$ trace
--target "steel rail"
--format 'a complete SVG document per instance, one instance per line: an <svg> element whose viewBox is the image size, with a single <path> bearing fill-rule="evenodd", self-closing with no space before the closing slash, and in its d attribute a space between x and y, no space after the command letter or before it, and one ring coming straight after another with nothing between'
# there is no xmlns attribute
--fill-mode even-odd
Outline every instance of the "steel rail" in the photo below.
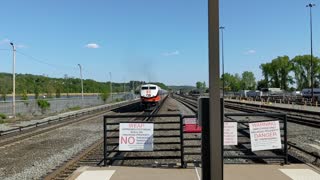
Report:
<svg viewBox="0 0 320 180"><path fill-rule="evenodd" d="M48 180L60 179L64 179L68 177L84 162L92 162L99 165L101 157L98 159L93 159L87 160L91 156L89 155L99 154L101 150L103 147L104 138L102 138L95 143L85 150L79 153L68 161L53 171L46 175L43 179ZM151 112L149 113L157 113L160 109L161 107L164 103L167 98L167 95L165 98L158 107ZM112 150L113 152L119 146L115 146ZM145 121L149 121L152 119L146 119L142 120ZM117 154L116 152L113 156L114 156L118 155ZM118 128L113 129L117 131ZM125 115L118 115L121 116L127 116ZM112 152L108 154L111 155ZM136 116L139 117L139 115ZM135 121L135 119L132 120Z"/></svg>

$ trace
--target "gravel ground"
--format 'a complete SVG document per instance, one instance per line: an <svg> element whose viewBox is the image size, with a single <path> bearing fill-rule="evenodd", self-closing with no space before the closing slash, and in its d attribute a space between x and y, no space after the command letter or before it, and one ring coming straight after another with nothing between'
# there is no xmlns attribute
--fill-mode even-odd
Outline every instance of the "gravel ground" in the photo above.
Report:
<svg viewBox="0 0 320 180"><path fill-rule="evenodd" d="M179 166L180 164L180 159L159 159L155 160L135 160L125 161L120 163L116 163L116 165L141 166L158 166L156 165L168 166L172 165ZM188 108L179 102L169 97L163 106L160 110L158 114L176 114L191 115L195 114ZM149 156L180 156L180 151L175 152L171 152L165 151L167 152L143 152L127 153L124 155L130 157ZM154 142L180 142L180 138L155 138ZM185 155L185 161L201 161L201 156L199 155ZM169 148L173 149L174 148L180 149L180 145L154 145L154 149L158 149ZM184 133L184 138L200 138L202 134L196 133ZM247 163L247 161L242 159L225 159L225 163ZM157 118L153 121L176 121L179 119L174 117L166 118ZM200 147L198 148L185 148L185 152L194 152L198 153L202 152ZM189 141L185 140L184 143L186 145L201 145L201 141ZM165 132L165 135L179 135L179 132L175 131L176 132L167 131L169 132ZM242 153L232 152L232 151L225 152L225 155L238 155ZM155 125L155 128L164 128L169 125ZM163 130L162 132L155 132L154 136L155 135L159 135L164 134ZM170 125L171 128L178 128L180 125ZM225 148L235 148L230 146L225 146Z"/></svg>
<svg viewBox="0 0 320 180"><path fill-rule="evenodd" d="M119 164L133 166L149 166L157 164L173 164L180 163L180 159L169 159L171 160L165 159L160 159L156 160L136 160L124 161ZM159 110L158 114L179 114L183 112L187 112L188 110L187 108L183 106L186 109L181 109L181 107L176 104L176 101L169 97L168 97L166 101L163 105L161 109ZM129 157L132 156L137 156L135 157L144 156L178 156L180 155L180 151L167 151L163 152L159 151L161 152L142 152L126 153L125 155ZM180 142L179 138L156 138L155 137L154 142ZM180 145L154 145L154 149L165 149L169 148L174 149L180 149ZM160 128L179 128L179 125L174 124L155 124L154 127L155 129ZM171 121L178 121L179 118L173 117L167 118L169 117L160 117L158 118L154 118L154 121L162 121L160 122L166 121L170 122ZM167 135L179 135L179 131L168 131L164 134ZM164 131L156 131L155 130L154 135L163 135Z"/></svg>
<svg viewBox="0 0 320 180"><path fill-rule="evenodd" d="M296 143L303 148L308 151L312 151L320 154L320 132L318 129L292 123L288 123L288 140ZM163 106L159 112L159 114L170 113L180 113L184 115L193 115L193 112L182 104L178 102L171 98L168 98L166 103ZM158 164L180 163L179 159L174 160L140 160L128 161L121 163L124 165L135 165L150 166ZM271 159L252 161L254 160L238 159L229 159L225 158L225 163L269 163L280 163L284 161L281 159ZM236 151L225 151L224 155L228 156L229 155L233 156L238 155L274 155L280 152L276 150L274 151L263 151L251 152L247 153ZM168 155L174 155L179 156L181 152L145 152L141 153L127 153L126 156L152 156L157 155L161 156ZM224 146L225 149L230 149L245 148L249 150L251 149L250 145L250 141L249 137L238 137L239 146ZM262 117L234 117L234 119L239 120L270 120L274 118ZM200 155L187 155L184 160L199 160L201 159ZM179 148L179 145L155 145L155 149L158 148ZM179 138L163 139L159 138L154 140L155 142L172 141L179 142ZM201 148L186 148L184 152L201 152ZM185 145L199 145L202 143L199 141L185 141ZM201 134L185 133L185 138L197 137ZM165 120L172 121L176 120L176 118L158 118L154 121L161 119L161 121ZM241 112L227 109L224 111L227 113L236 113ZM242 131L242 135L249 135L249 130ZM293 154L295 152L293 149L289 149L289 153ZM164 127L166 125L158 125L154 128ZM308 162L315 161L309 158ZM244 127L245 125L239 124L240 127ZM172 132L166 132L166 136L167 135ZM157 132L154 134L157 135Z"/></svg>
<svg viewBox="0 0 320 180"><path fill-rule="evenodd" d="M70 126L66 126L50 132L38 135L11 146L0 147L0 179L12 180L15 179L38 179L64 161L70 158L102 137L102 116L101 118L79 123L73 124Z"/></svg>
<svg viewBox="0 0 320 180"><path fill-rule="evenodd" d="M296 144L296 145L309 152L312 152L317 155L320 156L320 131L318 128L314 128L306 126L288 122L288 141L289 141ZM304 155L299 151L293 148L289 148L289 153L296 157L298 157L304 160L304 161L312 163L320 167L320 160L317 160L313 157L308 155Z"/></svg>

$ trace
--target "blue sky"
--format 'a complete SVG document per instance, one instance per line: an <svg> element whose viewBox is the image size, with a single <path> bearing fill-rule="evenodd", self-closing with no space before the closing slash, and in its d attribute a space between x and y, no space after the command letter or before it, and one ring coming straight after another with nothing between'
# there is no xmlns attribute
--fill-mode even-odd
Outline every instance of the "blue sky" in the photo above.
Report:
<svg viewBox="0 0 320 180"><path fill-rule="evenodd" d="M53 77L62 77L66 74L75 77L79 77L78 63L82 64L84 78L105 81L109 80L109 72L112 72L113 81L121 82L131 80L159 81L172 85L194 85L197 80L207 81L208 76L207 23L207 0L201 0L62 0L7 0L1 2L0 11L0 72L11 72L12 60L9 43L12 40L18 48L16 71L18 73L44 74ZM244 1L224 0L220 2L220 24L226 27L224 35L225 45L225 71L232 73L241 73L246 70L253 71L259 80L261 77L260 64L282 55L287 55L291 58L299 54L308 54L310 45L309 38L309 11L305 6L310 1L300 0L284 0L280 1L274 0L265 1L249 0ZM320 51L320 7L315 6L313 10L314 26L314 54L319 57ZM320 5L320 1L314 0L313 3Z"/></svg>

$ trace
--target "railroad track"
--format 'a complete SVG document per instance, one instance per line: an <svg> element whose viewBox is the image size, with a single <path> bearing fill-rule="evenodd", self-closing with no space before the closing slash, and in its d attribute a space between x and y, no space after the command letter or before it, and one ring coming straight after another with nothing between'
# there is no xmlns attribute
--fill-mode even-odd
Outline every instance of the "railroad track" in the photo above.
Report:
<svg viewBox="0 0 320 180"><path fill-rule="evenodd" d="M224 105L226 109L227 108L237 110L244 112L253 113L263 113L267 112L282 113L286 113L289 122L292 122L312 127L319 128L320 128L320 113L318 112L313 112L302 110L297 110L293 109L287 110L284 108L268 106L262 105L262 106L255 104L250 104L238 102L229 101L225 101ZM188 107L192 106L192 109L196 110L197 108L197 101L196 103L197 98L193 97L185 96L176 96L178 101L184 104Z"/></svg>
<svg viewBox="0 0 320 180"><path fill-rule="evenodd" d="M229 163L233 163L235 162L242 163L246 163L249 161L244 159L250 159L250 162L259 163L278 162L279 160L275 161L276 158L271 161L269 160L271 159L264 159L262 156L261 159L255 158L250 158L254 156L259 156L260 153L256 154L250 151L250 147L247 147L245 144L250 141L249 136L250 138L249 130L244 130L244 128L248 129L249 128L248 124L240 122L239 123L239 131L241 139L241 140L244 144L240 143L239 142L238 147L232 147L231 149L227 148L224 149L225 152L224 157L226 160L233 159L232 161L229 161ZM185 105L189 108L194 112L197 113L197 107L198 105L196 101L195 102L196 98L185 96L175 96L175 99L179 102ZM281 152L280 154L276 149L275 151L265 152L263 152L267 154L265 155L261 155L264 156L273 156L277 155L281 156ZM226 117L226 119L234 121L238 121L237 120L230 117ZM200 151L197 155L201 155ZM196 153L191 153L194 154Z"/></svg>
<svg viewBox="0 0 320 180"><path fill-rule="evenodd" d="M196 102L193 100L191 100L187 98L180 96L182 97L176 96L174 96L174 99L181 103L187 107L195 113L199 112L198 111L198 106L197 102Z"/></svg>
<svg viewBox="0 0 320 180"><path fill-rule="evenodd" d="M43 179L48 180L60 180L68 178L75 170L81 166L97 166L103 158L103 145L104 139L102 138L93 144L89 147L68 160L63 164L55 169L51 172L46 175ZM165 102L166 98L162 101L162 102L160 106L159 106L151 112L143 112L151 115L152 114L156 114L160 109L164 102ZM107 155L113 157L120 155L125 155L125 153L115 153L111 154L111 153ZM152 119L149 117L142 120L145 121L149 121ZM131 121L139 120L136 118ZM114 149L118 148L118 146L117 145ZM112 162L113 164L116 162Z"/></svg>
<svg viewBox="0 0 320 180"><path fill-rule="evenodd" d="M269 108L263 107L259 107L259 105L247 104L243 105L243 103L233 102L228 101L226 102L225 103L225 108L227 108L241 111L251 113L255 112L262 113L269 112L282 113L286 113L287 115L288 121L312 127L319 128L320 128L320 117L312 117L308 114L299 114L288 111L285 111L284 108L277 110Z"/></svg>
<svg viewBox="0 0 320 180"><path fill-rule="evenodd" d="M104 111L113 111L122 108L126 107L129 108L137 102L129 102L131 103L126 103L121 105L111 106L95 111L91 112L94 114L85 114L74 115L67 118L69 119L63 119L47 125L45 126L35 126L35 128L23 130L24 131L14 132L0 136L0 148L4 148L33 137L38 135L52 131L62 127L67 126L72 124L90 120L99 117L107 112ZM82 117L80 116L83 115Z"/></svg>
<svg viewBox="0 0 320 180"><path fill-rule="evenodd" d="M238 99L245 100L255 100L263 102L281 103L286 104L304 105L314 107L319 107L320 105L317 101L313 102L311 102L310 98L283 98L283 96L280 97L266 96L261 98L247 97L228 97L228 98L236 100Z"/></svg>
<svg viewBox="0 0 320 180"><path fill-rule="evenodd" d="M295 123L306 125L312 127L319 128L319 126L320 122L313 120L308 119L309 117L310 116L305 117L301 115L300 116L296 115L289 114L287 117L288 117L288 121ZM257 108L252 108L238 105L238 106L233 104L227 103L225 101L225 108L244 112L253 113L261 113L270 112L270 110L266 109L261 110L257 110ZM319 162L320 158L320 153L307 151L299 146L298 144L288 141L289 150L291 148L292 148L314 158L314 160L312 163L319 166L318 160ZM179 96L175 99L184 104L187 104L187 107L193 107L195 110L197 105L194 97L192 97L184 96L180 97ZM300 159L293 156L290 158L294 161L304 161L302 160L298 160ZM275 112L279 113L279 111L272 110L274 111L271 112Z"/></svg>

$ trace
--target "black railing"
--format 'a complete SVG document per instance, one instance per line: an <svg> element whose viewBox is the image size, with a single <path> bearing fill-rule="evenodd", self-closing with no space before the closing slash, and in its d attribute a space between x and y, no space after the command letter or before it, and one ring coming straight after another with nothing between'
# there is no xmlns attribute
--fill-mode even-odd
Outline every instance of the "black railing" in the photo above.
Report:
<svg viewBox="0 0 320 180"><path fill-rule="evenodd" d="M288 150L287 143L288 145L287 138L287 115L282 113L225 113L224 116L229 119L223 121L226 122L236 122L242 125L242 127L238 127L238 131L241 131L242 135L243 133L246 138L249 134L248 129L249 131L249 123L263 122L268 121L279 121L280 135L282 147L279 153L279 150L272 150L275 155L258 155L254 153L251 153L251 155L229 156L224 156L225 158L229 158L256 159L283 159L285 164L288 164ZM237 120L230 118L233 117L268 117L271 119L263 119L257 120L259 119L251 120ZM239 148L235 149L230 149L227 151L231 151L233 150L237 151ZM249 150L244 148L245 149L241 152L248 151ZM242 142L243 145L247 142ZM250 141L246 143L250 144Z"/></svg>
<svg viewBox="0 0 320 180"><path fill-rule="evenodd" d="M181 167L185 166L184 165L184 156L183 137L182 114L159 114L157 115L105 115L103 125L104 133L104 158L99 163L100 165L103 161L104 166L112 164L115 160L133 160L168 159L179 159L181 163ZM180 152L180 155L175 156L162 155L140 156L134 156L130 155L130 157L122 156L115 156L114 154L124 153L128 152L132 153L141 152L143 151L119 151L119 141L113 141L119 139L119 129L120 123L154 123L154 132L164 132L157 135L153 135L154 141L154 148L152 152ZM177 120L164 121L166 120L147 121L129 120L124 118L156 118L158 117L176 117ZM163 148L159 147L162 145L179 145L179 148L169 148L167 147ZM170 141L160 142L157 141L158 138L170 138ZM165 132L180 132L177 134L169 135ZM178 137L179 141L173 141L171 140ZM110 126L116 126L111 128L110 130ZM171 126L176 125L176 128ZM113 118L113 119L108 121L107 120ZM162 127L156 127L160 125Z"/></svg>
<svg viewBox="0 0 320 180"><path fill-rule="evenodd" d="M264 159L283 159L284 164L288 164L288 153L287 130L287 118L286 114L276 113L224 113L224 122L236 122L242 126L237 126L237 138L248 138L248 142L242 142L235 146L229 146L233 148L229 149L224 148L224 151L228 151L241 152L246 155L224 155L224 158L235 159L250 159L255 161L260 162ZM266 121L279 121L280 128L281 134L281 141L282 147L279 151L279 149L272 150L258 151L252 152L251 147L249 128L248 123L263 122ZM269 117L273 119L253 120L235 120L230 117ZM194 141L201 140L201 138L185 138L184 141ZM201 145L190 145L188 146L184 146L184 148L201 148ZM200 156L201 152L189 152L184 155L196 155ZM265 152L270 151L275 155L264 155L260 152ZM183 161L187 163L201 162L202 161L196 160ZM192 118L197 116L183 116L183 118Z"/></svg>
<svg viewBox="0 0 320 180"><path fill-rule="evenodd" d="M191 137L185 138L184 133L184 125L183 123L185 118L196 118L196 115L188 115L184 116L180 114L159 114L157 115L105 115L103 124L104 130L104 157L99 164L103 162L104 166L112 164L115 160L130 160L165 159L180 159L181 167L186 167L187 163L194 163L198 162L201 163L201 160L185 160L185 156L196 155L201 155L201 152L185 152L185 149L192 148L190 149L201 148L201 145L184 145L186 141L197 141L201 142L201 137ZM287 132L287 118L286 114L274 113L225 113L224 122L237 122L238 124L237 130L238 138L243 137L248 138L248 142L242 142L228 149L224 149L224 151L232 151L245 153L243 155L224 155L224 158L235 159L250 159L254 161L260 161L264 159L282 159L286 165L288 161ZM141 157L131 154L130 157L122 156L114 156L114 154L125 152L133 153L142 151L118 151L119 141L119 127L120 123L152 123L155 125L154 132L163 132L153 136L155 148L154 148L153 152L175 152L180 151L180 156L169 156L161 155L145 156ZM270 155L260 154L259 151L252 152L250 138L248 130L249 130L249 123L260 122L264 121L279 121L281 136L282 149L270 150L274 154ZM145 118L147 117L175 117L178 119L168 121L161 119L153 120L155 121L128 120L128 118ZM238 120L232 119L232 117L270 117L270 119ZM157 138L179 138L179 141L156 142ZM180 145L180 148L159 148L158 145ZM175 131L180 133L171 135L164 132L173 132ZM167 126L165 127L155 127L158 125ZM173 125L177 125L176 127L172 127ZM111 129L110 126L114 126Z"/></svg>

